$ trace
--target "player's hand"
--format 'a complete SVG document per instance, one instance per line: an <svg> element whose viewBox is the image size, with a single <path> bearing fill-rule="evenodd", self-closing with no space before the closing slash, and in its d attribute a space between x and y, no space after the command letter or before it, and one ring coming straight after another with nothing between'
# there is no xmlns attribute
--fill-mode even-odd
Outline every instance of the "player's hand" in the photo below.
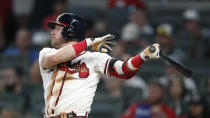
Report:
<svg viewBox="0 0 210 118"><path fill-rule="evenodd" d="M150 59L157 59L161 56L159 55L160 51L159 45L160 44L156 43L154 44L150 46L149 46L143 50L140 54L141 59L145 60L143 61L148 61Z"/></svg>
<svg viewBox="0 0 210 118"><path fill-rule="evenodd" d="M114 45L117 43L113 42L113 40L115 37L114 35L108 34L102 37L94 38L90 38L86 39L87 46L93 50L94 51L100 52L98 51L105 53L112 50L112 48L108 45L110 44Z"/></svg>

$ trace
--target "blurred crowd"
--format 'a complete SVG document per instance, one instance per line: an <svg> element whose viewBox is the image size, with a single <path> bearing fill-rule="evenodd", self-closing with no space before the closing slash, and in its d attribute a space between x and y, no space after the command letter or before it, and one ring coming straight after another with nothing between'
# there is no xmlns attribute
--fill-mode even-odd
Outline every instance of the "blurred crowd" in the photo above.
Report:
<svg viewBox="0 0 210 118"><path fill-rule="evenodd" d="M69 0L1 0L0 3L0 93L0 118L35 118L43 116L44 102L42 79L39 70L39 65L38 61L39 51L44 47L50 47L50 31L47 25L50 20L55 20L58 15L64 12L72 12L82 16L86 21L88 29L85 37L97 37L109 33L116 35L118 43L109 54L122 60L126 60L140 52L145 47L155 42L159 43L163 53L179 63L187 65L193 69L193 75L190 79L183 76L170 65L162 60L147 62L143 65L139 72L131 80L124 80L120 79L103 77L100 82L98 88L90 117L97 118L119 117L124 118L141 118L139 117L149 118L153 117L158 118L210 118L210 48L210 23L202 26L202 17L198 10L189 8L184 10L178 15L182 16L171 19L181 21L180 25L173 24L164 19L157 19L158 22L152 23L155 19L151 19L150 9L145 2L138 0L110 0L104 5L106 9L104 11L87 9L74 8ZM109 105L103 105L102 103L113 105L110 109L116 108L105 115L100 115L104 113L103 109L109 109ZM170 11L167 16L171 16ZM104 97L107 98L103 102ZM117 98L117 102L113 101ZM96 108L101 108L101 111Z"/></svg>

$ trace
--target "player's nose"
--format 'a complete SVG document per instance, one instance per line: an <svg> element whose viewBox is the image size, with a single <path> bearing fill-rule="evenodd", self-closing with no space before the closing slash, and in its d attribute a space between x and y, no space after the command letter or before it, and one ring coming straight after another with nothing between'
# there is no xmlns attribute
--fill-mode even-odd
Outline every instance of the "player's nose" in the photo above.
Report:
<svg viewBox="0 0 210 118"><path fill-rule="evenodd" d="M51 30L51 36L54 35L55 35L55 34L54 30Z"/></svg>

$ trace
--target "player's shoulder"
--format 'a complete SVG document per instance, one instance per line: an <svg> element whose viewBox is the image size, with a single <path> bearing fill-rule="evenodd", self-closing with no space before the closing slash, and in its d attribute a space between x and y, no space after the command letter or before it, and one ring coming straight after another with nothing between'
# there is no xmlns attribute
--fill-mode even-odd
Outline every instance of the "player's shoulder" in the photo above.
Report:
<svg viewBox="0 0 210 118"><path fill-rule="evenodd" d="M41 49L41 51L48 50L57 50L55 48L45 47Z"/></svg>
<svg viewBox="0 0 210 118"><path fill-rule="evenodd" d="M49 52L57 50L55 48L45 47L41 49L40 52L41 53Z"/></svg>

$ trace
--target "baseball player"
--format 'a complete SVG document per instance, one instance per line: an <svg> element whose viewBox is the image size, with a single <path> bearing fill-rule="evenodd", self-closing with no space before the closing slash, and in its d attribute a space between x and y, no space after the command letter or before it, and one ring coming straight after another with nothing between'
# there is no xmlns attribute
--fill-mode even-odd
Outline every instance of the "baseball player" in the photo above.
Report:
<svg viewBox="0 0 210 118"><path fill-rule="evenodd" d="M108 76L112 76L120 78L127 79L131 78L137 72L144 61L151 59L155 59L159 58L159 44L152 45L156 48L155 52L151 53L148 47L139 54L135 56L124 62L109 56L108 54L99 52L99 51L106 52L112 49L107 45L114 43L110 41L115 37L109 34L105 36L97 38L90 38L84 39L85 31L86 31L84 22L79 16L69 13L64 13L59 15L56 21L49 22L48 26L52 29L51 34L52 39L51 44L53 48L43 48L40 52L39 58L40 70L42 76L44 89L45 109L45 117L50 118L87 118L90 111L93 100L100 77L104 75ZM94 50L91 52L85 50L90 49Z"/></svg>

